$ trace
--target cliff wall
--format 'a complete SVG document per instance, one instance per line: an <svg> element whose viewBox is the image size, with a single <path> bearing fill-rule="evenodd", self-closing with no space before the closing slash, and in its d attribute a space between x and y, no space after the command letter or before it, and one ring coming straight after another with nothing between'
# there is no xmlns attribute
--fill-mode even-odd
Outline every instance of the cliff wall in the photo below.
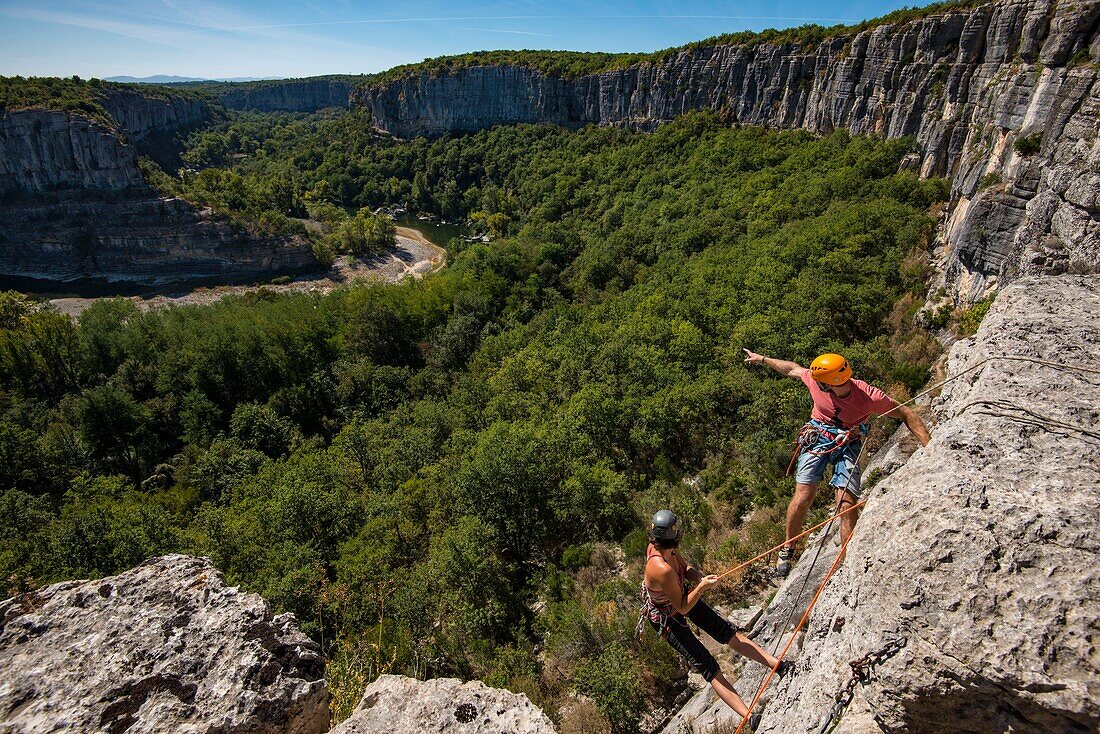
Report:
<svg viewBox="0 0 1100 734"><path fill-rule="evenodd" d="M347 108L354 86L353 82L321 77L270 83L248 83L228 85L224 90L218 93L219 100L226 108L236 110L311 112L330 107Z"/></svg>
<svg viewBox="0 0 1100 734"><path fill-rule="evenodd" d="M145 186L138 164L135 149L122 141L115 132L89 119L57 111L30 109L0 114L0 196L10 197L19 193L41 193L63 188L80 188L104 191L114 191Z"/></svg>
<svg viewBox="0 0 1100 734"><path fill-rule="evenodd" d="M66 190L38 196L22 196L0 205L0 273L43 280L68 282L89 279L142 283L151 285L214 278L236 281L265 276L278 271L302 271L317 264L307 243L296 237L257 237L223 222L181 199L163 197L144 186L122 191Z"/></svg>
<svg viewBox="0 0 1100 734"><path fill-rule="evenodd" d="M1100 628L1096 613L1100 598L1100 376L1029 362L985 359L1001 356L1027 357L1096 369L1100 362L1100 277L1028 276L1002 289L976 335L953 345L947 365L948 377L977 368L946 386L932 406L935 416L931 443L907 459L894 445L871 464L885 478L873 487L843 564L813 611L805 632L791 649L795 669L768 688L760 732L774 734L815 733L853 673L849 663L870 654L875 661L843 710L837 731L852 734L892 732L1095 732L1100 724L1100 665L1095 644ZM812 570L815 536L753 635L769 648L788 639L786 623L797 598L796 621L838 552L830 537ZM692 724L698 733L737 721L736 715L703 690L664 731L677 734ZM749 664L737 690L748 700L754 695L765 671Z"/></svg>
<svg viewBox="0 0 1100 734"><path fill-rule="evenodd" d="M162 197L145 183L137 161L141 149L173 155L166 142L211 118L215 114L205 103L185 98L158 99L124 91L105 98L104 104L116 117L117 129L79 115L33 108L0 114L0 273L56 281L98 278L153 284L216 277L244 278L282 270L300 270L316 265L307 242L296 238L252 237L181 200Z"/></svg>
<svg viewBox="0 0 1100 734"><path fill-rule="evenodd" d="M1100 102L1100 2L1057 2L1053 0L1006 0L970 9L961 9L826 40L814 49L789 45L721 45L685 50L664 61L565 80L522 67L472 67L445 76L417 75L356 91L356 102L369 109L376 126L402 137L475 130L499 124L548 122L574 127L592 124L650 127L691 110L714 110L736 123L828 133L838 128L891 137L914 136L918 155L909 163L923 174L951 177L953 195L942 246L948 282L964 300L974 300L1000 280L1029 273L1095 269L1100 263Z"/></svg>
<svg viewBox="0 0 1100 734"><path fill-rule="evenodd" d="M101 102L128 140L136 147L139 153L150 157L167 170L175 170L179 164L178 154L182 148L182 139L192 132L225 115L204 101L193 97L169 95L147 96L135 90L109 90Z"/></svg>

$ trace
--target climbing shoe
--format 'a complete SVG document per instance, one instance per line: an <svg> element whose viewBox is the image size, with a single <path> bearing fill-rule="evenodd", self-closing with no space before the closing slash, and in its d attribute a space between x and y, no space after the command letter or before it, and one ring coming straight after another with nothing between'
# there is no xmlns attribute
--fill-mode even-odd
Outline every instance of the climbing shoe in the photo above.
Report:
<svg viewBox="0 0 1100 734"><path fill-rule="evenodd" d="M756 732L761 722L762 718L762 712L755 712L749 717L748 726L749 731Z"/></svg>
<svg viewBox="0 0 1100 734"><path fill-rule="evenodd" d="M788 660L781 660L775 670L775 676L782 678L793 669L793 662Z"/></svg>
<svg viewBox="0 0 1100 734"><path fill-rule="evenodd" d="M793 549L789 546L783 546L778 553L778 560L774 570L774 575L779 578L786 578L790 571L793 555Z"/></svg>

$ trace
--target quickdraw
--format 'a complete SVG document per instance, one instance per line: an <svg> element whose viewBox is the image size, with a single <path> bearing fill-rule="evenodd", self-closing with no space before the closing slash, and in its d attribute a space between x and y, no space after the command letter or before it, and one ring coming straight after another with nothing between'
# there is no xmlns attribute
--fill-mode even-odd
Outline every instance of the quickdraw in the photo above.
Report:
<svg viewBox="0 0 1100 734"><path fill-rule="evenodd" d="M856 684L863 685L870 681L870 675L872 668L880 664L904 648L907 643L907 637L901 637L887 643L877 651L869 653L860 658L849 663L852 670L852 674L847 683L834 697L834 703L818 730L818 734L828 734L833 731L838 724L843 713L853 700Z"/></svg>

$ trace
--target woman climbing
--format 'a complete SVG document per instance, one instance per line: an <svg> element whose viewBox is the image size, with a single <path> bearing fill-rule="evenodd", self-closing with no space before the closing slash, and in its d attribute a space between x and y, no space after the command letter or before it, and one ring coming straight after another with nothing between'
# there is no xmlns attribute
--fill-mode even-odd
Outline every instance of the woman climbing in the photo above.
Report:
<svg viewBox="0 0 1100 734"><path fill-rule="evenodd" d="M743 718L749 709L720 670L718 663L687 625L688 619L720 644L728 645L739 654L773 669L780 661L767 653L701 600L702 592L719 582L716 575L704 575L697 569L687 564L677 550L681 532L676 515L671 510L661 510L653 516L649 533L643 587L643 618L647 618L656 631L708 682L720 698ZM782 676L791 664L785 660L775 672Z"/></svg>

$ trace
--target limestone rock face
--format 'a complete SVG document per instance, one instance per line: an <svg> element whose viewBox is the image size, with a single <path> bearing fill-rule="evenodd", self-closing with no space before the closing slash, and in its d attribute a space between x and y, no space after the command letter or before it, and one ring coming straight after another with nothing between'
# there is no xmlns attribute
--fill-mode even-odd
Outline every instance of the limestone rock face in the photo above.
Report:
<svg viewBox="0 0 1100 734"><path fill-rule="evenodd" d="M985 360L990 357L1021 356L1097 368L1100 363L1100 278L1093 276L1029 276L1003 289L975 337L957 342L949 353L948 376L982 365L947 386L933 404L936 416L931 442L902 464L890 446L877 463L886 471L901 465L873 488L842 567L825 590L793 652L795 671L769 687L760 732L791 734L817 731L835 696L852 677L849 662L897 643L901 646L882 657L845 710L837 731L849 733L912 732L1095 732L1100 725L1100 665L1095 642L1100 636L1100 383L1100 376L1022 361ZM755 634L762 645L786 640L784 626L795 597L809 575L793 619L797 621L837 551L829 539L811 573L812 544L800 560ZM667 732L682 731L692 718L697 732L738 718L702 691ZM742 697L752 698L762 677L759 666L749 666L750 674L737 683Z"/></svg>
<svg viewBox="0 0 1100 734"><path fill-rule="evenodd" d="M261 734L311 734L327 731L329 714L323 678L325 663L316 645L299 631L292 614L273 618L261 598L227 586L209 560L176 555L153 559L127 573L94 581L64 582L0 603L0 733L74 732L211 734L237 732Z"/></svg>
<svg viewBox="0 0 1100 734"><path fill-rule="evenodd" d="M115 191L144 186L135 150L120 140L116 134L94 121L81 117L73 117L64 112L32 109L0 113L0 196L27 192L40 193L71 187L99 190Z"/></svg>
<svg viewBox="0 0 1100 734"><path fill-rule="evenodd" d="M425 681L394 675L383 675L368 687L355 713L332 730L332 734L420 734L425 731L444 734L554 734L555 730L549 718L524 695L489 687L479 681L462 682L456 679L436 679Z"/></svg>
<svg viewBox="0 0 1100 734"><path fill-rule="evenodd" d="M164 94L153 96L131 89L109 89L102 101L104 108L126 133L129 140L138 144L155 136L166 134L183 135L215 119L217 113L204 101L197 98Z"/></svg>
<svg viewBox="0 0 1100 734"><path fill-rule="evenodd" d="M92 278L147 284L157 284L215 278L221 281L263 277L275 271L303 271L316 264L310 249L302 239L293 237L256 237L224 223L180 199L163 197L148 188L109 192L70 190L42 195L20 197L0 205L0 273L49 281L73 281Z"/></svg>
<svg viewBox="0 0 1100 734"><path fill-rule="evenodd" d="M135 146L139 153L151 157L168 171L174 171L179 165L178 153L182 147L182 139L189 133L214 121L220 115L204 101L196 98L167 94L149 95L132 89L110 89L102 100L102 104L124 133L126 140Z"/></svg>
<svg viewBox="0 0 1100 734"><path fill-rule="evenodd" d="M163 198L146 184L138 164L139 154L166 157L174 155L170 141L210 119L213 113L203 102L182 97L146 98L137 92L115 91L101 100L117 121L117 129L83 116L59 111L32 109L0 113L0 274L56 281L69 281L92 278L153 284L217 277L239 279L261 276L277 271L301 271L317 265L309 246L302 238L253 236L179 199Z"/></svg>
<svg viewBox="0 0 1100 734"><path fill-rule="evenodd" d="M977 299L998 282L1026 274L1093 271L1100 267L1100 137L1100 39L1100 2L1057 2L1053 0L1003 0L974 8L953 10L904 23L883 25L849 36L829 39L812 48L791 44L721 45L689 49L660 61L566 80L522 67L475 67L440 76L422 74L359 90L355 99L370 110L374 124L401 137L480 129L501 123L548 122L573 127L594 124L650 128L691 110L714 110L734 123L829 133L838 128L890 137L915 136L919 155L907 164L925 174L952 178L950 217L942 246L948 284L962 301ZM1023 153L1015 143L1026 137L1038 150Z"/></svg>
<svg viewBox="0 0 1100 734"><path fill-rule="evenodd" d="M329 107L348 108L353 86L352 82L322 77L283 81L276 83L254 83L229 84L219 95L219 99L226 108L238 110L312 112Z"/></svg>

